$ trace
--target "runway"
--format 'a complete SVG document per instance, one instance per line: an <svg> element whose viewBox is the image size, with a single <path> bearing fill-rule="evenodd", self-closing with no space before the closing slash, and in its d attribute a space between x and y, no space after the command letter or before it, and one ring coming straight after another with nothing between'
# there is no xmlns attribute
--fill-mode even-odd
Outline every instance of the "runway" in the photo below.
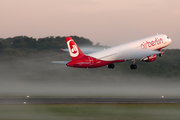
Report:
<svg viewBox="0 0 180 120"><path fill-rule="evenodd" d="M0 104L62 104L75 103L73 104L80 103L114 103L180 103L180 98L138 98L114 97L80 97L28 97L9 97L10 98L4 97L0 97Z"/></svg>

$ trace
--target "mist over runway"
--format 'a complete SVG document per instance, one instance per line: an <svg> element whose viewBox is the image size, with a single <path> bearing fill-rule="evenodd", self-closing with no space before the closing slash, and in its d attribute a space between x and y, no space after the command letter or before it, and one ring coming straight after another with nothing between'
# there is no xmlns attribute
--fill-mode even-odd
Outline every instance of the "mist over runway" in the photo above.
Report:
<svg viewBox="0 0 180 120"><path fill-rule="evenodd" d="M107 103L122 103L120 104L127 103L180 103L180 98L142 98L138 97L134 98L122 97L103 97L40 97L24 98L20 97L2 98L1 96L0 100L0 104L66 104L71 103L71 104L88 103L102 103L100 104Z"/></svg>
<svg viewBox="0 0 180 120"><path fill-rule="evenodd" d="M158 77L154 71L153 74L149 76L139 74L139 70L144 68L140 66L136 71L129 70L129 67L130 62L116 64L116 68L112 70L108 69L107 66L99 68L93 69L87 69L69 68L63 65L55 64L51 64L51 61L56 60L67 60L63 58L69 57L69 54L61 53L38 53L32 54L24 58L20 58L11 60L2 60L6 58L1 57L0 67L1 65L0 74L0 97L9 97L36 96L55 97L93 97L159 97L163 96L168 97L180 97L180 83L179 78L169 77ZM120 69L124 65L128 70L124 71ZM155 62L151 64L156 64L156 60Z"/></svg>

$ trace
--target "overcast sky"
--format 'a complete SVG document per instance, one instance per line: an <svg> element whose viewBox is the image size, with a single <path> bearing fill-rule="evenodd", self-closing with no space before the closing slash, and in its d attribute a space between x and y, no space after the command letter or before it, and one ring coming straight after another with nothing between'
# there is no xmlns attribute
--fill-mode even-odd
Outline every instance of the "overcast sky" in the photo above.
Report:
<svg viewBox="0 0 180 120"><path fill-rule="evenodd" d="M0 0L0 38L14 37L15 36L24 35L37 38L51 36L64 36L75 35L84 37L90 39L94 44L99 43L103 45L113 46L146 37L159 33L167 34L173 41L171 45L167 48L180 48L180 23L180 0Z"/></svg>

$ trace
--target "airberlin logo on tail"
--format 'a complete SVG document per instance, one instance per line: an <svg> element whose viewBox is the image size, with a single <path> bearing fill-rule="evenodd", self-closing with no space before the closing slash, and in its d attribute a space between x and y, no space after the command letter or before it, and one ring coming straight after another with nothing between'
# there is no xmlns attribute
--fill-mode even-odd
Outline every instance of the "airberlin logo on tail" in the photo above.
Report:
<svg viewBox="0 0 180 120"><path fill-rule="evenodd" d="M73 57L77 57L79 55L79 51L77 46L73 40L69 40L67 43L69 48L70 55Z"/></svg>

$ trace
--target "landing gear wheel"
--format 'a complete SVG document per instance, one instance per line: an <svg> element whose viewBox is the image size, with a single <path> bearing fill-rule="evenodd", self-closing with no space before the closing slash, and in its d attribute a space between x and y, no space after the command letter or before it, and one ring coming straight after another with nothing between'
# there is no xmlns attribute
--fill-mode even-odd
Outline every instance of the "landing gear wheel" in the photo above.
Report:
<svg viewBox="0 0 180 120"><path fill-rule="evenodd" d="M134 68L135 69L137 69L137 65L135 63Z"/></svg>
<svg viewBox="0 0 180 120"><path fill-rule="evenodd" d="M132 69L137 69L137 65L135 64L133 64L129 67Z"/></svg>
<svg viewBox="0 0 180 120"><path fill-rule="evenodd" d="M160 49L160 50L161 54L160 52L159 57L162 57L164 52L161 51L163 49Z"/></svg>
<svg viewBox="0 0 180 120"><path fill-rule="evenodd" d="M114 69L115 65L113 64L109 64L108 67L110 69Z"/></svg>
<svg viewBox="0 0 180 120"><path fill-rule="evenodd" d="M159 57L162 57L164 55L161 53L160 52Z"/></svg>
<svg viewBox="0 0 180 120"><path fill-rule="evenodd" d="M130 65L130 68L133 69L134 68L133 65L134 64Z"/></svg>

